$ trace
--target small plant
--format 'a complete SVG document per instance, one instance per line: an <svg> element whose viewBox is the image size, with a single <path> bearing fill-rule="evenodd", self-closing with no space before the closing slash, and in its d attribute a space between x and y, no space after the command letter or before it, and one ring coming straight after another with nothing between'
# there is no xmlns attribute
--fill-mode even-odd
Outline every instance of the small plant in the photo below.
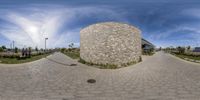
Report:
<svg viewBox="0 0 200 100"><path fill-rule="evenodd" d="M77 61L84 64L86 64L86 61L81 58Z"/></svg>
<svg viewBox="0 0 200 100"><path fill-rule="evenodd" d="M143 61L142 60L142 57L140 55L139 62Z"/></svg>
<svg viewBox="0 0 200 100"><path fill-rule="evenodd" d="M77 61L79 62L87 65L94 66L99 66L100 69L115 69L119 68L119 66L115 64L107 64L109 63L104 64L100 63L102 64L97 64L90 62L88 62L84 60L81 58ZM138 63L135 61L130 62L121 64L121 66L125 67ZM141 55L138 62L141 62L142 60L142 58Z"/></svg>
<svg viewBox="0 0 200 100"><path fill-rule="evenodd" d="M121 64L121 66L125 67L138 63L136 61L132 61L130 62ZM141 62L142 60L142 58L141 55L138 62Z"/></svg>
<svg viewBox="0 0 200 100"><path fill-rule="evenodd" d="M118 68L118 66L114 64L96 64L91 62L87 62L81 58L79 60L80 64L81 63L92 66L99 66L100 69L114 69Z"/></svg>

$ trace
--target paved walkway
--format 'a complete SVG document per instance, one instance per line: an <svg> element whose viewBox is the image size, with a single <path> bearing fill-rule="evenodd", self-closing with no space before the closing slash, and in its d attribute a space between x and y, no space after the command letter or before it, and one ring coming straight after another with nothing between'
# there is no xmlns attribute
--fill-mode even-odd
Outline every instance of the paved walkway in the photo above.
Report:
<svg viewBox="0 0 200 100"><path fill-rule="evenodd" d="M170 55L159 52L153 56L146 59L142 62L138 64L129 67L113 70L104 70L86 66L86 65L79 64L76 66L69 66L69 65L77 62L60 53L57 53L47 58L30 63L15 65L6 65L0 64L0 100L200 100L200 65L187 62L179 59ZM87 83L87 79L91 78L96 79L96 84L91 84Z"/></svg>

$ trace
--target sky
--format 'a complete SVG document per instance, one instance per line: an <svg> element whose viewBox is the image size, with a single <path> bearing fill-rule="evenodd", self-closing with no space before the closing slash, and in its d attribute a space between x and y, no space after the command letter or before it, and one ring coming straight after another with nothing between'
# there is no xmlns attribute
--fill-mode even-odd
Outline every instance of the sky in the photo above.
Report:
<svg viewBox="0 0 200 100"><path fill-rule="evenodd" d="M142 31L142 37L152 43L157 47L180 46L189 46L189 45L193 47L200 46L200 1L196 0L130 0L0 0L0 46L3 45L10 47L13 40L16 46L20 48L27 47L35 47L44 48L44 38L48 37L47 44L47 48L64 47L68 47L69 43L74 43L76 47L79 47L80 37L80 30L85 27L89 25L101 22L108 22L110 21L126 23L134 26L138 28Z"/></svg>

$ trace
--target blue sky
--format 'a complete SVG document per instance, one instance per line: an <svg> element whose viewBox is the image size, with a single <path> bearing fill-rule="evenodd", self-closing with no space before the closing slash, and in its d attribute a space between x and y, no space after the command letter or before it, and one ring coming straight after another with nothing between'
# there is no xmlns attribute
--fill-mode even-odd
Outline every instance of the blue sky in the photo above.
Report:
<svg viewBox="0 0 200 100"><path fill-rule="evenodd" d="M141 1L133 0L83 0L27 0L0 0L0 45L6 45L8 48L10 44L13 39L18 47L30 46L34 47L36 46L40 47L44 47L44 38L47 37L49 38L47 46L50 48L59 47L67 47L71 43L75 43L76 46L79 46L79 31L83 28L91 24L108 21L113 21L127 23L135 26L139 28L142 32L142 37L148 40L154 44L158 47L177 46L200 46L200 1L196 0L147 0L139 0Z"/></svg>

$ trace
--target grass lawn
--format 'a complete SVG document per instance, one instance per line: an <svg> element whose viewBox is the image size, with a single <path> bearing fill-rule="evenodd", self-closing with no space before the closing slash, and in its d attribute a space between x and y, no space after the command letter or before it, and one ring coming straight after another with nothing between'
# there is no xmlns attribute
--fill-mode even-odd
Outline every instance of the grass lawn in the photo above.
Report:
<svg viewBox="0 0 200 100"><path fill-rule="evenodd" d="M20 60L16 58L0 58L0 63L9 64L16 64L29 62L41 59L42 58L44 58L48 56L49 55L51 54L45 54L43 55L32 56L31 58L22 59Z"/></svg>
<svg viewBox="0 0 200 100"><path fill-rule="evenodd" d="M72 58L73 59L79 59L80 57L80 52L70 51L72 52L64 52L62 53Z"/></svg>
<svg viewBox="0 0 200 100"><path fill-rule="evenodd" d="M173 54L180 58L187 58L195 60L200 60L200 59L199 55L198 57L185 55L177 54Z"/></svg>

